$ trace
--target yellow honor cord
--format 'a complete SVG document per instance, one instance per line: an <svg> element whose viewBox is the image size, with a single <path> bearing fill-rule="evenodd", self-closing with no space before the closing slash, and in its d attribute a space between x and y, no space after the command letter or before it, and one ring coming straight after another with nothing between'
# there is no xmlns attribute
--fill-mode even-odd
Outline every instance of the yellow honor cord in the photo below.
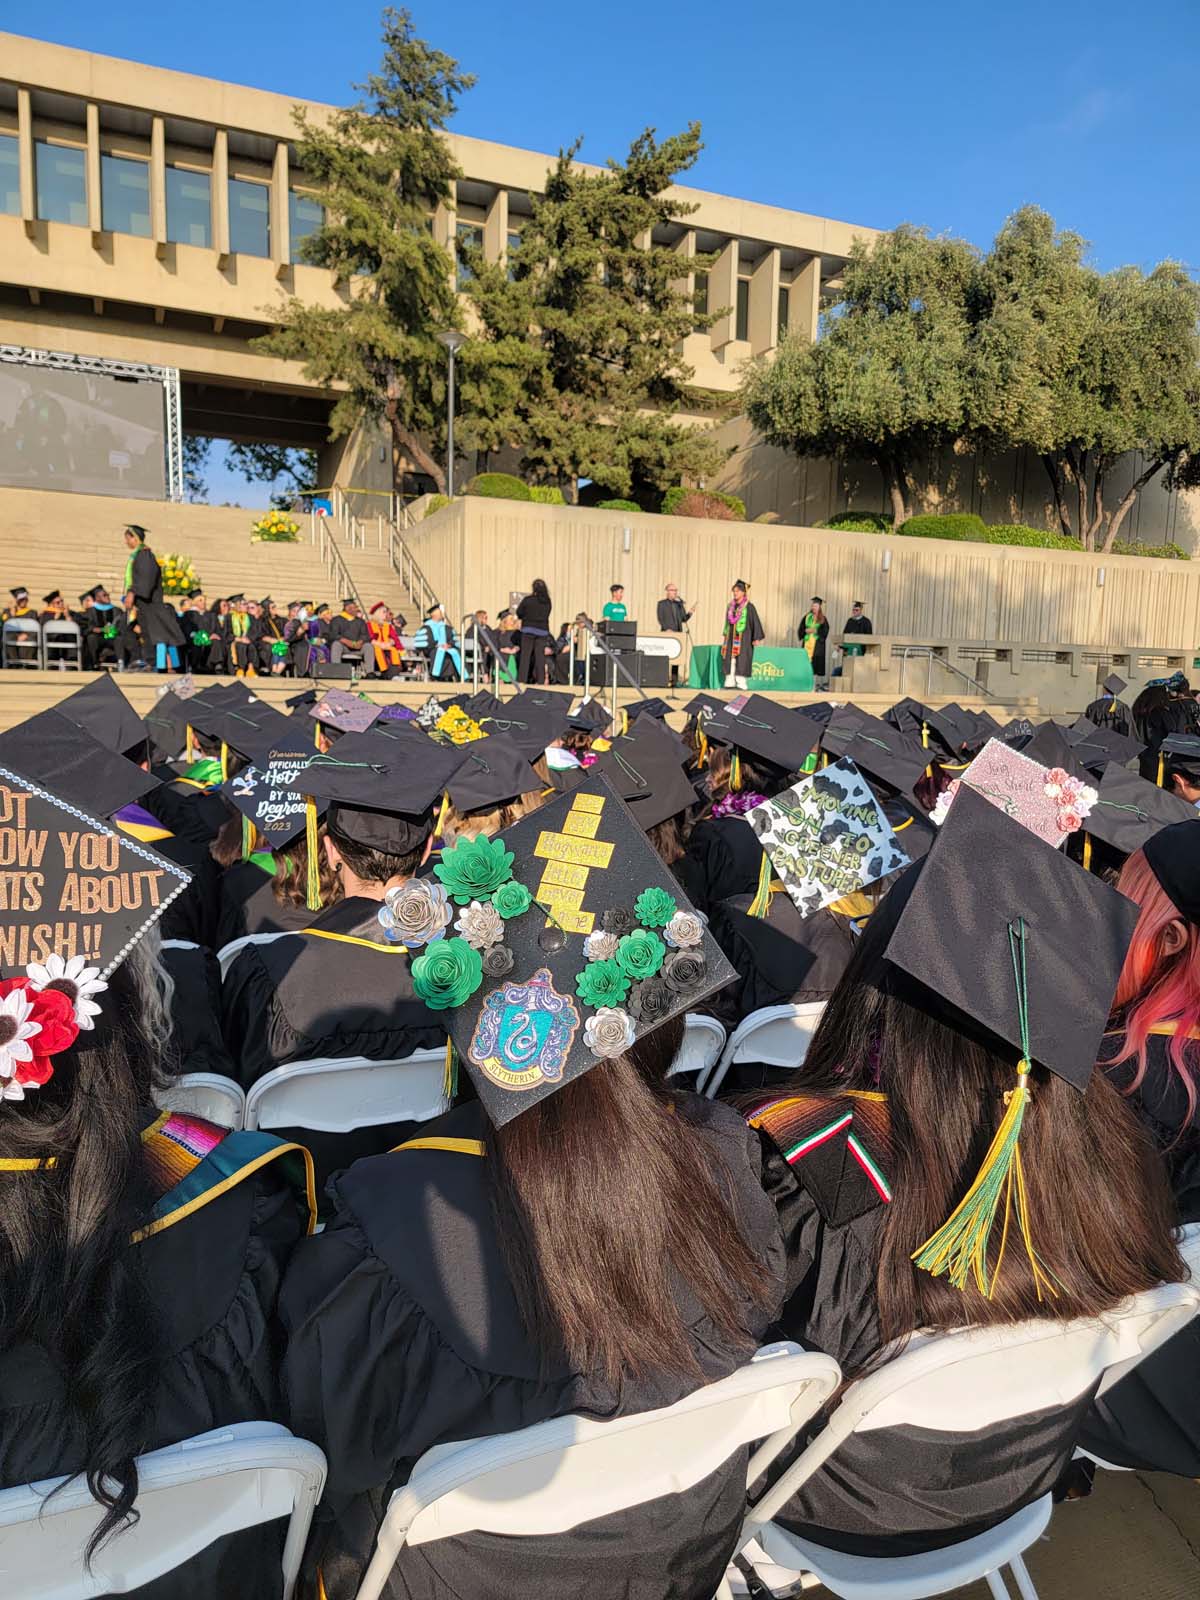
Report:
<svg viewBox="0 0 1200 1600"><path fill-rule="evenodd" d="M316 801L312 796L305 796L306 818L306 846L307 860L306 901L308 909L314 911L321 909L319 847Z"/></svg>

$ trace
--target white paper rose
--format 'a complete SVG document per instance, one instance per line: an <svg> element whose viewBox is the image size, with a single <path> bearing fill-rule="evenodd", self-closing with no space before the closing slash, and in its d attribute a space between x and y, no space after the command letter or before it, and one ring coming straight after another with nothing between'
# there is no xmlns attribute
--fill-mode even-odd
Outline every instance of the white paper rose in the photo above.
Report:
<svg viewBox="0 0 1200 1600"><path fill-rule="evenodd" d="M635 1043L636 1029L633 1019L623 1009L602 1007L586 1020L584 1031L584 1043L593 1054L602 1059L615 1058L625 1053Z"/></svg>
<svg viewBox="0 0 1200 1600"><path fill-rule="evenodd" d="M478 950L485 950L502 942L505 936L505 921L490 903L472 901L460 914L455 923L455 930L469 945Z"/></svg>
<svg viewBox="0 0 1200 1600"><path fill-rule="evenodd" d="M589 961L612 960L615 956L618 944L617 935L603 931L597 931L588 935L584 942L584 954Z"/></svg>
<svg viewBox="0 0 1200 1600"><path fill-rule="evenodd" d="M446 890L433 879L414 880L399 888L389 891L377 917L392 942L402 943L410 947L420 947L444 938L452 915Z"/></svg>
<svg viewBox="0 0 1200 1600"><path fill-rule="evenodd" d="M674 949L691 948L702 943L704 918L701 913L678 910L663 929L663 937L667 945Z"/></svg>

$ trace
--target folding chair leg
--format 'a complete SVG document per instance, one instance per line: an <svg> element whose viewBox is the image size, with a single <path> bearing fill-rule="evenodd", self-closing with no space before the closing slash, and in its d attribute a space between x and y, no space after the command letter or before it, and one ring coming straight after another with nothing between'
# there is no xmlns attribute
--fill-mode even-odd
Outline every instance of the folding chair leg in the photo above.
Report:
<svg viewBox="0 0 1200 1600"><path fill-rule="evenodd" d="M1012 1600L1002 1575L1002 1571L998 1569L987 1574L986 1580L994 1600Z"/></svg>
<svg viewBox="0 0 1200 1600"><path fill-rule="evenodd" d="M723 1577L714 1600L733 1600L732 1592L727 1575Z"/></svg>
<svg viewBox="0 0 1200 1600"><path fill-rule="evenodd" d="M1009 1563L1010 1568L1015 1578L1022 1600L1040 1600L1022 1556L1017 1554Z"/></svg>

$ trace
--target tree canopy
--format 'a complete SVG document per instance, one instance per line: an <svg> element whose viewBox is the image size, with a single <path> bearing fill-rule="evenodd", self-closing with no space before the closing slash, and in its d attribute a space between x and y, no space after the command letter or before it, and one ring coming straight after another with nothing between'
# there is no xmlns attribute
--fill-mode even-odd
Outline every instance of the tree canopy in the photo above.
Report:
<svg viewBox="0 0 1200 1600"><path fill-rule="evenodd" d="M587 171L577 164L578 143L561 152L541 195L530 197L532 212L507 263L486 263L478 250L467 254L467 296L478 318L479 333L463 351L464 377L480 379L474 405L465 408L464 435L480 449L515 448L529 476L554 483L587 477L617 496L655 495L684 477L713 471L723 457L707 429L679 421L679 412L706 409L679 348L689 334L709 328L716 318L697 312L686 273L709 266L709 256L689 262L652 242L653 230L694 210L667 192L677 177L693 165L701 149L700 128L694 125L659 141L649 128L634 141L624 162L610 161L602 171Z"/></svg>
<svg viewBox="0 0 1200 1600"><path fill-rule="evenodd" d="M897 522L909 514L911 468L932 448L962 441L982 451L1031 449L1045 465L1061 529L1090 549L1110 549L1141 488L1162 471L1170 485L1200 476L1200 343L1197 338L1200 289L1176 263L1164 263L1147 275L1132 267L1102 275L1086 264L1084 242L1034 207L1010 217L984 258L961 241L933 237L905 226L853 252L837 304L817 344L787 339L773 362L750 369L743 392L750 420L767 440L806 455L855 454L875 459L887 484ZM1118 469L1132 465L1129 483L1119 496L1110 489Z"/></svg>

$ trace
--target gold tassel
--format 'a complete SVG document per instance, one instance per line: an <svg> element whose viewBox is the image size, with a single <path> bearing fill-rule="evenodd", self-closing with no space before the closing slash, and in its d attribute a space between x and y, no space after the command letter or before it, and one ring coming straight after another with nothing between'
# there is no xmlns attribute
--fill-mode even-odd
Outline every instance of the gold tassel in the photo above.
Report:
<svg viewBox="0 0 1200 1600"><path fill-rule="evenodd" d="M221 743L220 764L221 778L223 783L228 780L228 745L223 739Z"/></svg>
<svg viewBox="0 0 1200 1600"><path fill-rule="evenodd" d="M446 1047L444 1067L443 1095L448 1103L452 1103L457 1094L458 1082L458 1059L452 1039L448 1038Z"/></svg>
<svg viewBox="0 0 1200 1600"><path fill-rule="evenodd" d="M1090 835L1086 831L1083 836L1082 855L1082 864L1085 870L1090 870L1092 855L1092 843Z"/></svg>
<svg viewBox="0 0 1200 1600"><path fill-rule="evenodd" d="M772 862L764 850L760 864L756 893L748 909L748 916L760 919L767 915L770 903L770 890L772 875Z"/></svg>
<svg viewBox="0 0 1200 1600"><path fill-rule="evenodd" d="M305 796L306 809L307 889L306 901L309 911L321 910L319 847L317 809L315 799L311 796Z"/></svg>
<svg viewBox="0 0 1200 1600"><path fill-rule="evenodd" d="M189 767L196 759L194 734L192 726L188 724L186 730L186 760Z"/></svg>
<svg viewBox="0 0 1200 1600"><path fill-rule="evenodd" d="M742 776L740 754L736 746L733 748L730 772L730 788L732 792L740 792L742 785Z"/></svg>
<svg viewBox="0 0 1200 1600"><path fill-rule="evenodd" d="M629 721L628 709L622 708L620 714L620 729L619 736L624 736L628 733Z"/></svg>
<svg viewBox="0 0 1200 1600"><path fill-rule="evenodd" d="M929 743L928 724L922 720L921 731L921 738L922 748L928 749Z"/></svg>
<svg viewBox="0 0 1200 1600"><path fill-rule="evenodd" d="M1163 787L1165 771L1165 758L1161 748L1158 757L1156 783L1159 788Z"/></svg>
<svg viewBox="0 0 1200 1600"><path fill-rule="evenodd" d="M704 770L708 763L708 750L709 746L706 734L698 726L697 733L697 770Z"/></svg>
<svg viewBox="0 0 1200 1600"><path fill-rule="evenodd" d="M434 831L434 837L440 838L450 804L448 788L443 794Z"/></svg>

